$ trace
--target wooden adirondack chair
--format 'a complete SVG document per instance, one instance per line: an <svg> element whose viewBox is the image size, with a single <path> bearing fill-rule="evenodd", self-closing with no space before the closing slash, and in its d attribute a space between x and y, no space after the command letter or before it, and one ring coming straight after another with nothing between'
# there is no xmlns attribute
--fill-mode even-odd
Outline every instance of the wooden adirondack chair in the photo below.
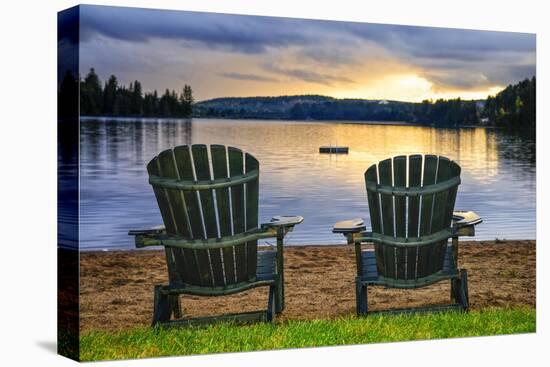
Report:
<svg viewBox="0 0 550 367"><path fill-rule="evenodd" d="M415 289L446 280L451 281L451 304L411 309L392 309L384 312L411 312L454 309L467 310L469 306L466 269L457 269L458 237L464 235L474 236L475 232L473 225L482 221L478 216L478 221L459 225L453 222L453 213L461 169L458 164L442 156L426 155L412 155L390 158L373 165L365 172L365 177L372 232L366 232L362 220L338 222L332 232L346 234L349 244L355 244L357 269L356 284L357 313L365 316L368 312L367 296L368 286L380 285L391 288ZM375 249L363 249L362 244L373 243Z"/></svg>
<svg viewBox="0 0 550 367"><path fill-rule="evenodd" d="M170 284L155 286L153 324L184 325L229 320L238 322L271 321L284 307L283 239L286 234L303 221L303 217L276 217L271 222L258 226L259 163L253 156L236 148L217 145L194 145L176 147L162 152L151 160L147 166L149 181L153 188L165 227L160 229L129 231L135 236L136 247L155 246L164 246ZM262 311L191 319L182 317L180 295L218 296L231 294L262 286L269 287L268 308ZM277 250L258 250L257 240L271 237L277 238Z"/></svg>

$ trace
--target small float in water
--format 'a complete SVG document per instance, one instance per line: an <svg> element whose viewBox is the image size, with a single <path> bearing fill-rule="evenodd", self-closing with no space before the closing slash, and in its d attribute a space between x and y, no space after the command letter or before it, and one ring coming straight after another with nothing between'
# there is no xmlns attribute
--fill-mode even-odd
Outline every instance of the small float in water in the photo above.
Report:
<svg viewBox="0 0 550 367"><path fill-rule="evenodd" d="M348 147L338 146L321 146L319 149L319 153L334 154L347 154L349 153L349 149Z"/></svg>

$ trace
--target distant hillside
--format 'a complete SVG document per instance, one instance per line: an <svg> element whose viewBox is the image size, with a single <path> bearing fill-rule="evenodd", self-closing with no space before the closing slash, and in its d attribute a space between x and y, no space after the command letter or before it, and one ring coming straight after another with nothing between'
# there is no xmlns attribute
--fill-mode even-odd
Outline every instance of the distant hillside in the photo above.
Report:
<svg viewBox="0 0 550 367"><path fill-rule="evenodd" d="M317 95L300 95L296 96L264 97L218 98L196 103L194 107L194 116L199 117L244 118L272 119L323 120L366 120L389 121L403 121L411 119L414 103L379 100L349 99L338 99L330 97Z"/></svg>
<svg viewBox="0 0 550 367"><path fill-rule="evenodd" d="M156 90L151 93L144 93L140 82L136 80L127 87L119 84L116 78L113 74L103 86L93 67L84 79L78 80L69 73L64 78L59 91L59 114L64 117L72 107L63 105L63 95L71 95L80 84L80 116L166 117L171 118L204 117L246 119L262 119L338 121L395 121L445 127L473 126L477 125L503 127L516 130L527 129L534 132L536 124L536 78L526 79L506 88L494 96L488 96L486 100L439 99L435 101L425 100L419 103L404 102L388 100L340 99L318 95L305 95L270 97L241 97L219 98L195 103L191 86L185 84L180 95L175 91L166 89L163 95L159 95Z"/></svg>
<svg viewBox="0 0 550 367"><path fill-rule="evenodd" d="M490 96L485 100L439 99L435 101L427 100L417 103L382 100L350 99L339 99L317 95L306 95L271 97L254 97L220 98L199 102L193 105L193 117L202 117L256 119L366 121L399 121L443 127L473 126L478 125L503 127L515 129L533 129L535 125L535 103L536 81L534 77L509 86L495 96Z"/></svg>

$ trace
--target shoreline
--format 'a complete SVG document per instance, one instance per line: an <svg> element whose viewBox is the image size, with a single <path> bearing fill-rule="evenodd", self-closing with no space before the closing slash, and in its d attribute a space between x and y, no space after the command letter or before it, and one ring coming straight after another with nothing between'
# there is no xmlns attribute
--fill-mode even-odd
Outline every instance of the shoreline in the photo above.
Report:
<svg viewBox="0 0 550 367"><path fill-rule="evenodd" d="M146 251L80 252L80 330L119 330L150 325L152 314L154 284L167 283L167 272L163 250ZM355 315L355 260L354 247L345 245L325 246L303 246L285 247L285 278L286 308L277 319L279 323L288 320L332 319L344 316ZM536 242L532 240L517 241L462 241L459 250L459 268L468 269L469 288L471 309L477 310L489 307L499 308L525 306L532 308L536 307ZM259 288L228 296L212 297L182 296L183 313L194 317L225 313L257 310L265 307L268 291L264 288ZM373 310L398 307L412 307L449 302L450 287L449 282L442 282L416 290L385 289L381 287L369 288L369 307Z"/></svg>
<svg viewBox="0 0 550 367"><path fill-rule="evenodd" d="M353 120L317 120L313 119L307 120L285 119L253 118L245 117L235 118L213 117L160 117L128 116L87 116L79 116L79 119L84 121L99 120L133 120L137 119L154 121L163 120L169 121L182 120L199 120L203 119L218 120L252 121L277 121L303 123L322 123L345 124L364 125L387 126L402 126L425 127L429 127L441 129L460 129L465 128L470 129L475 128L479 128L499 130L506 130L506 128L502 126L476 125L446 126L440 126L432 124L426 124L403 121L375 121ZM527 131L530 129L525 129L521 131Z"/></svg>
<svg viewBox="0 0 550 367"><path fill-rule="evenodd" d="M163 247L150 247L138 248L132 247L134 248L117 248L107 249L109 248L99 249L94 248L92 249L79 248L79 253L84 254L109 253L124 253L126 252L131 253L145 251L162 251ZM462 246L470 246L488 242L494 243L496 245L514 242L518 245L524 245L532 242L536 242L536 239L492 239L488 240L483 239L479 240L465 240L459 244ZM347 243L333 243L329 244L285 244L285 249L318 247L321 248L339 248L349 246ZM274 245L258 244L258 249L267 249L274 248Z"/></svg>

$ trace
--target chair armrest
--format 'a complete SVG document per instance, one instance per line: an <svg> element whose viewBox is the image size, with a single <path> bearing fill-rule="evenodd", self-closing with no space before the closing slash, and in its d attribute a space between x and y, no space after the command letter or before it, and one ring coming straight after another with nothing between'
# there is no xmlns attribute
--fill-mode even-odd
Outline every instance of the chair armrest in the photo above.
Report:
<svg viewBox="0 0 550 367"><path fill-rule="evenodd" d="M474 226L480 223L484 220L476 213L472 211L457 210L453 212L453 225L459 228L469 226Z"/></svg>
<svg viewBox="0 0 550 367"><path fill-rule="evenodd" d="M231 236L227 236L219 238L205 239L198 239L192 240L177 236L166 234L165 232L148 234L140 234L136 235L135 242L136 247L139 248L151 246L162 246L192 249L216 249L234 246L247 242L264 238L277 237L277 230L273 228L262 229L257 228L240 234Z"/></svg>
<svg viewBox="0 0 550 367"><path fill-rule="evenodd" d="M165 231L165 226L164 225L160 225L146 229L129 230L128 235L136 236L137 235L157 234L159 234Z"/></svg>
<svg viewBox="0 0 550 367"><path fill-rule="evenodd" d="M334 225L332 232L335 233L341 233L345 235L354 233L358 233L366 230L366 227L362 218L357 218L338 222Z"/></svg>
<svg viewBox="0 0 550 367"><path fill-rule="evenodd" d="M475 236L475 225L482 223L483 219L476 213L472 211L457 210L453 212L453 223L452 221L453 230L457 237L464 236Z"/></svg>
<svg viewBox="0 0 550 367"><path fill-rule="evenodd" d="M284 229L285 233L293 230L294 226L303 222L304 218L301 216L275 216L269 222L260 224L262 229Z"/></svg>

